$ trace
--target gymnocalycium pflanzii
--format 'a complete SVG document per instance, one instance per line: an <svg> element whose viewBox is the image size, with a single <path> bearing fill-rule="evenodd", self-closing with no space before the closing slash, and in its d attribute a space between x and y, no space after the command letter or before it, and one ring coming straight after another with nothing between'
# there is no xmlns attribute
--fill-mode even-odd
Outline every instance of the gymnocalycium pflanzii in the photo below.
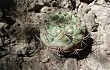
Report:
<svg viewBox="0 0 110 70"><path fill-rule="evenodd" d="M71 11L53 11L55 12L50 12L44 15L43 18L44 21L42 23L44 24L41 24L40 29L40 36L41 40L44 44L45 45L53 50L55 50L60 53L68 53L76 51L81 45L82 42L85 36L86 30L86 26L85 24L81 22L79 18L73 15Z"/></svg>

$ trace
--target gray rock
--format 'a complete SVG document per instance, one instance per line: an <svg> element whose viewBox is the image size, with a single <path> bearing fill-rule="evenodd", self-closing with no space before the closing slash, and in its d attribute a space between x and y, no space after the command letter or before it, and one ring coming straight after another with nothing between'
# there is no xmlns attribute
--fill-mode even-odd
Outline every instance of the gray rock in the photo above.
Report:
<svg viewBox="0 0 110 70"><path fill-rule="evenodd" d="M23 62L22 58L16 58L18 57L13 55L10 55L6 56L1 59L0 60L0 70L21 70L22 67L21 66L22 61Z"/></svg>
<svg viewBox="0 0 110 70"><path fill-rule="evenodd" d="M86 15L85 13L83 20L84 19L87 26L87 28L89 32L93 31L93 28L96 24L95 19L95 15L93 11L89 11Z"/></svg>
<svg viewBox="0 0 110 70"><path fill-rule="evenodd" d="M41 64L38 60L38 58L34 57L30 57L29 59L25 58L24 60L26 61L22 63L22 70L47 70L46 66L42 63Z"/></svg>
<svg viewBox="0 0 110 70"><path fill-rule="evenodd" d="M70 58L66 60L64 64L64 70L78 70L77 60Z"/></svg>
<svg viewBox="0 0 110 70"><path fill-rule="evenodd" d="M0 23L0 31L2 27L3 28L6 24L7 23L1 22Z"/></svg>

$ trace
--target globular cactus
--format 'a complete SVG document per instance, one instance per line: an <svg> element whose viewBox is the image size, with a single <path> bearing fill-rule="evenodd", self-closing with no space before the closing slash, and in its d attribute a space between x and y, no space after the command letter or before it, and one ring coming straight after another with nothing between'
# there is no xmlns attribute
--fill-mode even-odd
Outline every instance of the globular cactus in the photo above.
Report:
<svg viewBox="0 0 110 70"><path fill-rule="evenodd" d="M41 24L40 29L40 36L41 40L46 46L56 50L60 53L61 53L62 50L64 54L65 53L73 52L77 49L78 49L81 44L82 41L85 36L86 29L86 25L84 23L80 22L79 18L75 16L69 11L65 12L67 11L57 11L50 13L46 14L43 16L44 22L41 22L44 24ZM57 50L60 49L61 51Z"/></svg>

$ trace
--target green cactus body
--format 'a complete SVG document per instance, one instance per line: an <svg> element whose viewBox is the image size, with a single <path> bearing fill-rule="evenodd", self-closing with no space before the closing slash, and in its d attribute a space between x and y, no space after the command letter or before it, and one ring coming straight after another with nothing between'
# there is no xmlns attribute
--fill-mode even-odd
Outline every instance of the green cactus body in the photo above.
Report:
<svg viewBox="0 0 110 70"><path fill-rule="evenodd" d="M43 16L45 17L43 19L47 22L43 22L45 23L41 25L40 34L41 41L47 46L51 48L59 48L64 50L65 51L70 51L70 52L75 50L76 49L80 47L76 44L80 44L85 35L86 28L85 24L84 24L80 22L78 17L75 17L74 14L73 16L71 12L55 12L51 14L47 14Z"/></svg>

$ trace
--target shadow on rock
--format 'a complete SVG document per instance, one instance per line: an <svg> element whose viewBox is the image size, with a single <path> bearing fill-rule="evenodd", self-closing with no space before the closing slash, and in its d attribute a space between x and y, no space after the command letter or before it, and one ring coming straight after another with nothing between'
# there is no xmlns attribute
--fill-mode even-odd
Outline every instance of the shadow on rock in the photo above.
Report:
<svg viewBox="0 0 110 70"><path fill-rule="evenodd" d="M110 4L110 0L105 0L106 4L108 1Z"/></svg>
<svg viewBox="0 0 110 70"><path fill-rule="evenodd" d="M95 0L79 0L82 2L89 4L93 2Z"/></svg>
<svg viewBox="0 0 110 70"><path fill-rule="evenodd" d="M90 53L92 53L92 50L91 49L92 49L93 39L92 38L88 38L87 40L84 41L84 43L82 44L82 47L79 48L79 49L82 49L81 51L78 51L76 53L74 53L69 56L67 55L62 56L65 58L76 58L77 60L80 60L86 58ZM83 47L84 49L82 49ZM86 43L84 44L84 43ZM86 44L86 45L85 44Z"/></svg>

